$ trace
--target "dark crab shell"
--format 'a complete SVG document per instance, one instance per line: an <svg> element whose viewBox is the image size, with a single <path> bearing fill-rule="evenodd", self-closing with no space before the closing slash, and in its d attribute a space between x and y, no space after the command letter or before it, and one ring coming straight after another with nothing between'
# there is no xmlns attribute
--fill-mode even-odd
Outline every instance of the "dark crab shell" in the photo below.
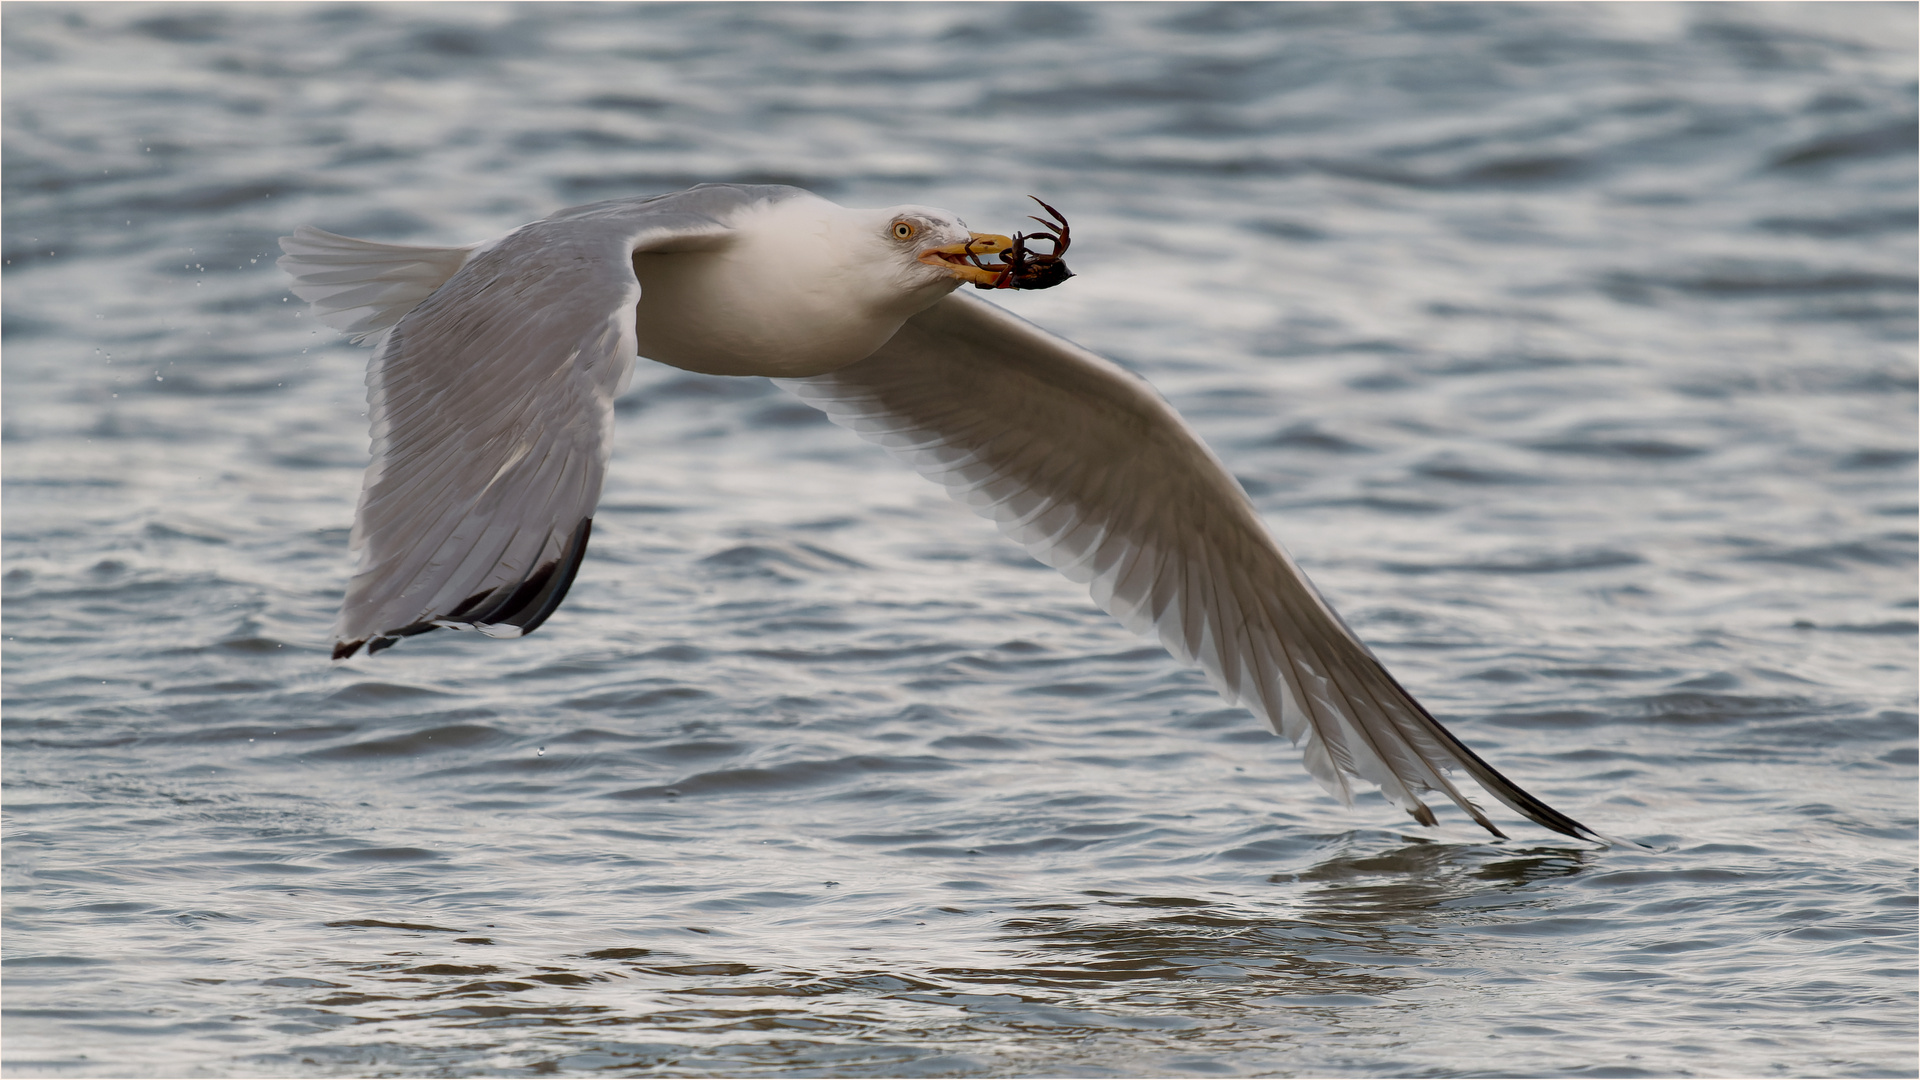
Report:
<svg viewBox="0 0 1920 1080"><path fill-rule="evenodd" d="M1013 247L1001 255L1001 262L997 264L982 264L976 258L973 263L982 269L999 272L994 283L976 283L975 288L1037 290L1057 286L1074 275L1061 258L1070 244L1070 229L1063 214L1035 196L1031 196L1054 220L1050 221L1036 217L1031 218L1044 226L1046 231L1034 234L1016 234L1013 238ZM1043 238L1051 243L1053 250L1046 255L1028 251L1027 241Z"/></svg>

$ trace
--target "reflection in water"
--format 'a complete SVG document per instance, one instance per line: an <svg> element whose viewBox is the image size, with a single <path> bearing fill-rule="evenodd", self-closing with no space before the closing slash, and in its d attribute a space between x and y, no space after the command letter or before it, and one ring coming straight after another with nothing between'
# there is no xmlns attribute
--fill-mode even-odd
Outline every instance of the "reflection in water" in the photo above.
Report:
<svg viewBox="0 0 1920 1080"><path fill-rule="evenodd" d="M717 1051L711 1040L745 1032L785 1031L864 1042L881 1039L903 1014L964 1026L967 1041L998 1032L1047 1031L1062 1035L1115 1031L1182 1033L1227 1054L1250 1004L1314 1010L1318 1024L1339 1023L1340 1009L1387 1003L1421 985L1420 967L1460 963L1472 925L1489 910L1523 908L1532 885L1581 873L1596 853L1584 848L1537 847L1518 852L1426 842L1368 851L1378 834L1359 833L1336 839L1341 852L1271 882L1280 886L1266 906L1249 906L1245 894L1133 896L1096 889L1080 890L1079 899L1007 905L1018 913L993 921L993 964L916 966L905 956L885 968L834 971L775 969L725 962L667 962L653 950L625 946L589 950L543 965L364 963L338 965L331 981L317 981L303 1021L319 1031L336 1024L416 1021L447 1029L563 1028L578 1034L616 1029ZM452 935L453 928L352 919L333 926ZM623 1062L642 1065L643 1054L609 1045L600 1049ZM765 1047L746 1056L762 1068L780 1065ZM491 939L468 937L453 940L491 946Z"/></svg>

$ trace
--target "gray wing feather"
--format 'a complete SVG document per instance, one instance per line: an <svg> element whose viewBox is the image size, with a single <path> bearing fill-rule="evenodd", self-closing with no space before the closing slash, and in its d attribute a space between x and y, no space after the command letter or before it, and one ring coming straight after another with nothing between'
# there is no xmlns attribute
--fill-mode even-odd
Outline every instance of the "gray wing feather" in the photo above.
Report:
<svg viewBox="0 0 1920 1080"><path fill-rule="evenodd" d="M359 559L336 629L336 658L386 647L401 637L445 626L513 637L533 631L563 599L584 552L610 453L614 401L630 377L637 347L633 322L640 292L630 258L638 250L683 250L725 243L733 216L749 206L802 194L790 188L706 185L670 195L578 206L474 248L433 249L373 244L305 229L282 241L298 291L336 324L365 333L383 330L367 373L373 449L351 538Z"/></svg>
<svg viewBox="0 0 1920 1080"><path fill-rule="evenodd" d="M1351 778L1369 781L1423 824L1435 821L1419 793L1437 790L1495 835L1501 833L1445 775L1460 768L1521 815L1567 835L1598 835L1513 785L1450 734L1385 671L1270 535L1232 475L1148 384L1111 363L970 296L955 294L917 316L873 356L829 374L780 382L797 396L932 478L1048 565L1089 586L1094 601L1136 632L1154 632L1178 659L1199 664L1217 690L1299 744L1311 775L1346 803L1352 800Z"/></svg>

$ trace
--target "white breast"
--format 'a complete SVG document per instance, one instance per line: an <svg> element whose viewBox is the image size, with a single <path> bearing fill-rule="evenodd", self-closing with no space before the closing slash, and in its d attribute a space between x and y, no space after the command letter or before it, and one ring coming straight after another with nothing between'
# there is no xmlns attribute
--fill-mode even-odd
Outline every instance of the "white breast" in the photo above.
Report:
<svg viewBox="0 0 1920 1080"><path fill-rule="evenodd" d="M891 338L905 320L945 294L902 289L891 252L869 214L847 210L819 198L798 198L756 209L735 224L735 240L721 250L635 254L632 261L643 292L635 314L639 355L678 367L709 374L803 377L832 371L866 357Z"/></svg>

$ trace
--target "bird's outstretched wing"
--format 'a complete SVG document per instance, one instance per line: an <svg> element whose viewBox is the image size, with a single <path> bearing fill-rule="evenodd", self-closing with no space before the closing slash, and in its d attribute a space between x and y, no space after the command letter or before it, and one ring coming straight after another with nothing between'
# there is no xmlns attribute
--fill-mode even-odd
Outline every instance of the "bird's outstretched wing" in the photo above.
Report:
<svg viewBox="0 0 1920 1080"><path fill-rule="evenodd" d="M1438 790L1494 835L1503 835L1453 784L1446 772L1463 769L1491 794L1539 825L1571 836L1598 836L1505 779L1441 726L1375 659L1268 533L1236 480L1143 379L978 299L956 293L907 322L892 340L869 358L827 375L780 381L797 396L937 481L1048 565L1089 586L1094 600L1135 632L1155 631L1173 655L1200 665L1223 696L1246 706L1301 746L1311 775L1345 802L1351 802L1351 777L1370 781L1423 825L1435 822L1419 793Z"/></svg>
<svg viewBox="0 0 1920 1080"><path fill-rule="evenodd" d="M378 336L368 375L373 450L351 538L359 557L336 630L335 659L383 649L403 637L447 626L511 638L534 631L562 601L584 554L610 451L614 399L631 376L636 350L635 313L640 294L630 257L640 250L687 250L726 243L735 214L747 207L798 193L788 188L705 185L672 195L575 207L475 248L418 248L358 241L306 228L281 241L296 292L333 326Z"/></svg>

